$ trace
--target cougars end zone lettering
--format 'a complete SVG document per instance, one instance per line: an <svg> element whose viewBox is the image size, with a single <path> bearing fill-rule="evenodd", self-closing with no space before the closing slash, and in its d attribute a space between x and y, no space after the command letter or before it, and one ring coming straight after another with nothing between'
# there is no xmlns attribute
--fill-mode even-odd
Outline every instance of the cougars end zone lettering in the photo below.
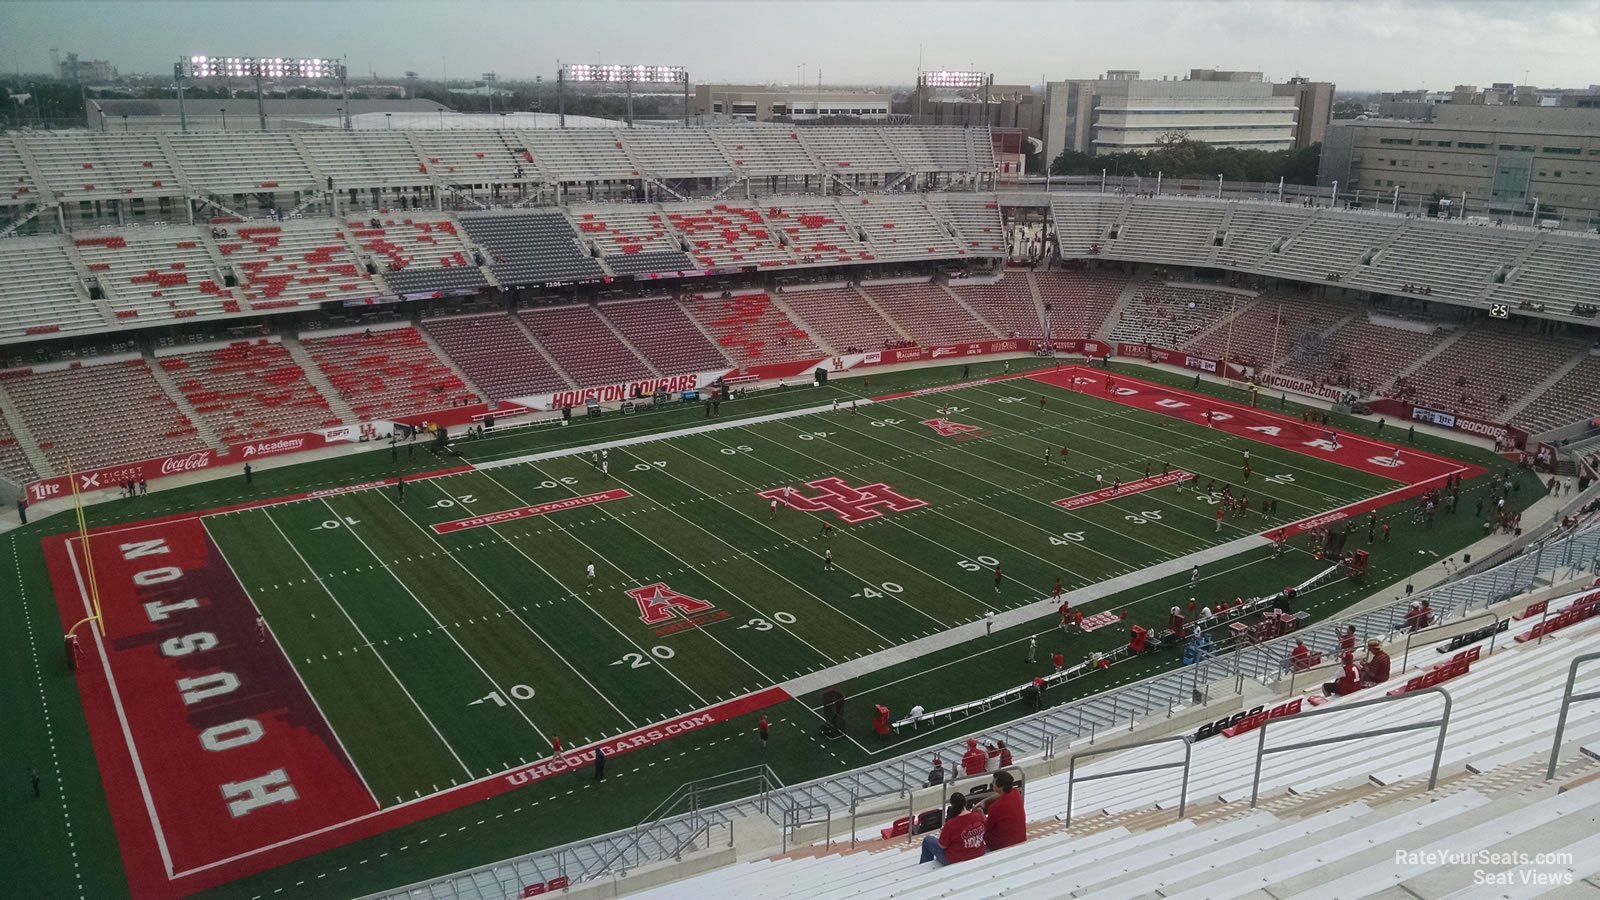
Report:
<svg viewBox="0 0 1600 900"><path fill-rule="evenodd" d="M883 513L883 509L900 512L917 509L928 505L926 501L904 496L883 483L873 483L854 488L835 476L807 482L807 486L818 489L820 493L807 497L787 487L774 488L757 494L762 498L781 500L791 508L806 512L832 511L848 525L879 518Z"/></svg>
<svg viewBox="0 0 1600 900"><path fill-rule="evenodd" d="M208 449L76 472L71 478L76 479L78 492L88 492L121 487L126 481L143 479L150 480L209 468L218 458L214 451ZM26 487L30 504L68 496L73 492L73 482L67 475L30 482Z"/></svg>
<svg viewBox="0 0 1600 900"><path fill-rule="evenodd" d="M675 393L682 390L691 390L699 387L699 374L688 374L626 382L619 382L602 386L557 392L552 395L550 406L554 408L583 405L590 400L598 402L615 402L630 399L637 395L659 392Z"/></svg>

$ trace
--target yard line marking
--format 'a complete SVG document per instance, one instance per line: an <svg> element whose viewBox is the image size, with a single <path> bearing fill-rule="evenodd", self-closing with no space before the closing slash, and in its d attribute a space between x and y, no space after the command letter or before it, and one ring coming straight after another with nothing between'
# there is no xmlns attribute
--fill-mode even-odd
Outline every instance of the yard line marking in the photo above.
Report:
<svg viewBox="0 0 1600 900"><path fill-rule="evenodd" d="M613 630L637 651L643 654L649 653L646 648L632 639L607 617L603 615L575 592L568 591L568 594L576 599L597 618ZM490 530L546 575L552 582L559 586L561 582L540 563L503 535L498 528L491 526ZM686 683L667 667L664 661L652 656L652 661L662 667L665 672L705 706L706 699ZM487 472L481 474L518 501L525 500ZM593 551L588 544L569 533L573 540Z"/></svg>
<svg viewBox="0 0 1600 900"><path fill-rule="evenodd" d="M568 668L632 727L637 727L633 720L614 703L607 694L599 689L561 653L557 650L507 603L499 594L482 581L472 569L464 564L450 552L431 530L425 527L408 513L385 492L384 497L398 512L436 545L446 558L453 562L475 582L506 611L510 611L520 624L556 658ZM546 736L540 731L541 738Z"/></svg>
<svg viewBox="0 0 1600 900"><path fill-rule="evenodd" d="M374 649L374 654L399 687L443 744L447 750L470 777L471 771L386 661L381 653ZM278 533L307 570L313 571L309 563L271 515L269 511L263 510L262 514ZM350 615L334 593L318 579L318 584L334 603L364 642L371 642L362 629Z"/></svg>
<svg viewBox="0 0 1600 900"><path fill-rule="evenodd" d="M516 700L504 689L464 647L456 636L449 631L427 605L416 595L407 582L392 571L388 570L389 577L402 587L435 623L443 634L450 639L470 662L501 695L506 698L509 706L544 740L548 741L548 737L531 719ZM376 554L353 526L346 529L376 560ZM333 516L342 518L324 498L323 504ZM464 766L466 773L470 780L473 771ZM382 495L388 497L387 491Z"/></svg>
<svg viewBox="0 0 1600 900"><path fill-rule="evenodd" d="M679 514L674 511L673 516L679 518L709 535L740 555L734 559L743 558L752 562L786 582L801 592L810 596L839 615L882 640L890 640L885 635L866 625L811 591L757 559L749 552L741 549L732 543ZM698 487L680 478L667 470L658 470L653 474L662 474L695 491L704 494ZM731 510L735 508L718 498L706 495L720 505ZM636 459L641 459L630 451L618 451ZM770 525L765 525L767 529L776 532ZM872 586L870 582L862 581L865 585ZM726 563L734 560L730 559L720 561Z"/></svg>
<svg viewBox="0 0 1600 900"><path fill-rule="evenodd" d="M762 611L746 600L739 594L704 573L702 567L690 563L688 568L694 570L753 612L765 617L771 618L769 614ZM701 628L695 632L705 635L720 646L734 657L742 661L770 683L775 683L771 676L739 654L733 651L724 643L711 634L709 629ZM617 522L672 558L678 557L652 538L619 518L608 510L602 509L608 517ZM791 632L781 623L774 621L775 628L780 629L813 650L819 657L832 660L830 656ZM547 479L546 473L530 462L525 464L540 475L541 479Z"/></svg>
<svg viewBox="0 0 1600 900"><path fill-rule="evenodd" d="M968 597L987 609L998 609L981 597L953 585L923 568L911 564L896 554L852 534L858 528L885 523L892 524L917 538L940 547L948 552L955 553L958 559L968 556L900 523L895 519L934 509L930 506L910 512L887 516L847 529L837 529L835 534L853 537L863 545L888 558L903 567L920 573L954 592ZM791 480L799 477L763 457L757 459L761 464L788 475ZM821 461L795 450L798 455L804 456L816 463ZM930 616L937 623L942 625L947 623ZM768 438L760 438L770 443L777 443Z"/></svg>
<svg viewBox="0 0 1600 900"><path fill-rule="evenodd" d="M1123 414L1124 409L1119 407L1114 414L1099 413L1078 417L1068 417L1067 425L1059 427L1071 427L1075 429L1073 433L1075 437L1082 436L1087 437L1087 432L1081 428L1087 422L1098 422L1108 419L1115 419ZM957 442L948 442L950 448L992 464L1025 475L1032 475L1032 472L999 462ZM1159 549L1113 526L1100 525L1091 518L1068 510L1076 520L1097 528L1108 530L1158 551ZM1042 428L1033 428L1022 430L1007 427L977 414L963 414L965 417L1016 433L1032 433ZM1110 467L1119 469L1124 468L1131 472L1138 472L1133 466L1118 462L1108 457L1103 457L1088 453L1079 454L1105 463ZM1200 519L1205 524L1210 524L1208 512L1180 505L1175 508L1181 513ZM983 441L985 446L996 447L1026 457L1033 456L1000 440ZM1161 521L1151 523L1192 540L1198 539L1196 534ZM910 432L925 441L938 441L938 437L902 426L897 430ZM1095 469L1083 469L1069 463L1062 466L1075 474L1094 474ZM1032 421L1019 414L999 412L1026 422ZM1056 448L1052 443L1046 448L1053 454ZM1181 449L1170 443L1166 445L1169 450ZM870 438L870 433L852 428L852 432L867 434ZM1097 443L1108 444L1090 437L1088 439ZM929 404L936 407L931 401L921 401ZM1106 425L1106 430L1117 430ZM987 405L984 409L994 409ZM1050 426L1054 431L1057 426ZM1238 526L1229 525L1230 529ZM1150 443L1160 443L1153 440ZM1038 457L1032 457L1036 462ZM1191 449L1184 452L1193 452Z"/></svg>
<svg viewBox="0 0 1600 900"><path fill-rule="evenodd" d="M1182 397L1193 406L1197 400L1203 405L1209 405L1220 409L1226 406L1238 411L1246 408L1219 398L1209 398L1149 382L1138 382L1147 390L1163 390L1176 397ZM1331 463L1341 469L1358 471L1335 461L1299 452L1291 448L1253 439L1247 435L1223 431L1223 435L1273 450L1282 450L1293 459L1316 459ZM1065 396L1052 395L1052 399L1056 399L1077 409L1093 410L1095 407L1074 398L1078 396L1091 396L1079 391L1074 391L1046 380L1036 379L1029 379L1037 385L1047 385L1062 391ZM1286 468L1334 481L1358 491L1371 490L1329 474L1315 472L1295 463L1277 459L1275 454L1272 462ZM1287 423L1291 423L1297 428L1311 428L1307 423L1301 422L1257 408L1252 408L1251 412L1267 418L1279 419ZM1119 433L1135 439L1157 444L1162 443L1156 437L1146 437L1139 433L1107 425L1104 430ZM1123 409L1149 413L1154 412L1129 404L1121 403L1114 398L1100 398ZM1235 449L1222 440L1206 438L1201 440L1203 444L1231 450ZM1311 492L1322 494L1325 499L1337 501L1342 498L1313 488L1307 487ZM1180 417L1167 417L1198 427L1205 427ZM1361 439L1366 443L1382 446L1385 451L1393 450L1392 447L1377 444L1369 439ZM1109 443L1086 435L1088 439L1101 444ZM1145 427L1153 427L1139 423L1137 419L1126 420ZM1046 415L1058 416L1062 413L1051 410ZM1424 455L1423 451L1414 451L1419 457ZM1429 458L1442 461L1441 457L1433 457L1430 453ZM1353 439L1360 438L1356 435L1347 435ZM1364 473L1381 477L1385 477L1374 473ZM985 394L994 395L985 390Z"/></svg>
<svg viewBox="0 0 1600 900"><path fill-rule="evenodd" d="M978 529L940 510L934 504L929 504L925 509L933 514L954 523L967 530L981 535L985 540L998 542L1016 551L1024 556L1033 558L1052 570L1065 571L1079 577L1085 577L1080 573L1067 567L1058 561L1047 559ZM912 533L916 534L950 552L956 554L958 559L966 559L970 554L961 553L942 543L894 521L894 517L886 517L877 521L887 521ZM1048 535L1055 536L1055 532L993 506L977 501L982 505L1004 516L1015 520ZM822 461L801 450L779 443L772 438L764 435L757 435L760 439L786 450L796 455L803 456L820 464ZM915 480L937 486L932 479L918 476L908 471L886 463L880 463ZM870 458L863 452L836 443L832 445L855 455ZM940 464L947 468L980 481L988 481L956 467ZM1096 551L1092 551L1101 556L1107 555ZM994 608L987 603L982 604Z"/></svg>
<svg viewBox="0 0 1600 900"><path fill-rule="evenodd" d="M719 504L739 514L759 527L771 531L783 539L782 543L753 551L758 553L776 549L791 547L802 547L802 541L789 538L768 523L763 521L756 516L724 501L719 497L728 496L745 495L747 491L731 491L718 495L713 495L701 490L695 485L687 483L681 479L677 480L706 497L714 500ZM900 604L913 612L938 624L943 624L939 619L909 603L897 595L891 595ZM836 563L835 568L842 572L858 579L867 587L877 588L877 583L863 577L841 564ZM712 466L719 472L727 477L737 480L753 488L761 487L735 474L730 470ZM905 561L894 555L886 552L883 554L889 556L897 565L906 566ZM686 458L693 459L699 459L681 448L674 447L674 449ZM886 640L892 640L875 630L868 628L872 633L881 639ZM831 604L816 595L811 595L831 608L833 608ZM722 446L728 446L713 438L711 441ZM854 623L855 619L841 612L841 615L845 615ZM742 555L749 557L748 552L740 551ZM772 572L770 567L762 566ZM784 580L795 583L785 577ZM740 549L734 546L735 551ZM809 594L810 590L805 592Z"/></svg>
<svg viewBox="0 0 1600 900"><path fill-rule="evenodd" d="M961 468L931 457L926 458L931 463L994 486L1003 492L1061 511L1050 501L1045 501L976 474L973 470ZM1146 546L1154 553L1164 556L1172 551L1149 544L1117 528L1100 524L1067 510L1066 515L1087 525L1110 533L1117 538ZM957 451L973 457L983 463L1009 469L1032 478L1036 474L1005 465L966 448L959 442L949 442L949 446ZM1055 531L975 498L980 504L992 510L1052 536L1057 536ZM861 435L875 442L889 447L894 445L859 428L845 427L851 433ZM1103 552L1084 543L1079 548L1116 563L1122 563L1122 559ZM920 481L935 483L931 478L920 476L887 462L879 463ZM895 431L912 434L919 440L939 440L931 435L924 435L899 426ZM877 460L863 452L840 443L835 445L855 455ZM1191 541L1196 539L1192 533L1173 528ZM1045 561L1041 557L1008 544L1026 555ZM1073 574L1080 574L1068 569ZM1049 563L1059 568L1055 563Z"/></svg>

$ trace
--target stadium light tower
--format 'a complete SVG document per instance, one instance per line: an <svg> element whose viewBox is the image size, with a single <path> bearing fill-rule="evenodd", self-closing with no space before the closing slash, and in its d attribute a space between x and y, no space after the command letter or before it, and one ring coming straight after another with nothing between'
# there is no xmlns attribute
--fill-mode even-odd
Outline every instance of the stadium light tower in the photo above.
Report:
<svg viewBox="0 0 1600 900"><path fill-rule="evenodd" d="M347 68L338 60L327 58L223 57L193 55L177 62L174 67L178 95L181 131L187 131L183 89L186 80L219 78L226 79L247 77L253 79L257 100L260 131L268 130L264 102L262 78L276 79L295 78L307 80L338 79L341 100L343 104L342 127L351 129L350 106L347 97Z"/></svg>
<svg viewBox="0 0 1600 900"><path fill-rule="evenodd" d="M993 74L973 71L931 71L918 73L916 96L917 103L916 114L919 122L924 122L924 106L926 95L930 89L983 89L983 100L987 125L989 93L993 83Z"/></svg>
<svg viewBox="0 0 1600 900"><path fill-rule="evenodd" d="M594 82L625 85L627 100L626 124L630 127L633 123L633 84L682 84L684 92L684 123L687 128L689 121L689 78L686 68L678 66L562 64L558 70L558 111L560 127L565 127L564 100L564 86L566 82Z"/></svg>

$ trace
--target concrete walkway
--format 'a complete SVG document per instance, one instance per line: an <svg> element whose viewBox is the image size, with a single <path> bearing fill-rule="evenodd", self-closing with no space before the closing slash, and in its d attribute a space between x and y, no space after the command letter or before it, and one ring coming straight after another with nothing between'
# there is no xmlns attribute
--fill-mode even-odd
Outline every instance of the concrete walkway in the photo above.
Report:
<svg viewBox="0 0 1600 900"><path fill-rule="evenodd" d="M987 622L978 620L795 678L780 685L794 697L816 691L985 636ZM1227 559L1246 551L1271 545L1271 541L1260 535L1249 535L1114 577L1063 595L1075 610L1084 610L1086 604L1175 575ZM997 613L993 621L994 628L1003 629L1028 623L1054 612L1060 604L1052 597L1046 596L1035 602Z"/></svg>

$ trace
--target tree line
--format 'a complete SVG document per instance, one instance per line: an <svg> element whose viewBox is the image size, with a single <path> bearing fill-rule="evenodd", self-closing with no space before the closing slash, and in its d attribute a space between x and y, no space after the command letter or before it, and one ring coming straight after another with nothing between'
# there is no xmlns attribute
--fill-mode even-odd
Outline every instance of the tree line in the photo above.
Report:
<svg viewBox="0 0 1600 900"><path fill-rule="evenodd" d="M1219 174L1229 182L1277 182L1281 177L1288 184L1315 185L1320 155L1320 143L1300 150L1291 149L1276 151L1217 147L1191 139L1182 133L1169 133L1158 140L1156 148L1147 152L1134 151L1094 155L1070 150L1064 151L1051 163L1051 174L1062 176L1099 176L1103 170L1108 176L1137 176L1154 179L1158 174L1167 179L1215 179Z"/></svg>

